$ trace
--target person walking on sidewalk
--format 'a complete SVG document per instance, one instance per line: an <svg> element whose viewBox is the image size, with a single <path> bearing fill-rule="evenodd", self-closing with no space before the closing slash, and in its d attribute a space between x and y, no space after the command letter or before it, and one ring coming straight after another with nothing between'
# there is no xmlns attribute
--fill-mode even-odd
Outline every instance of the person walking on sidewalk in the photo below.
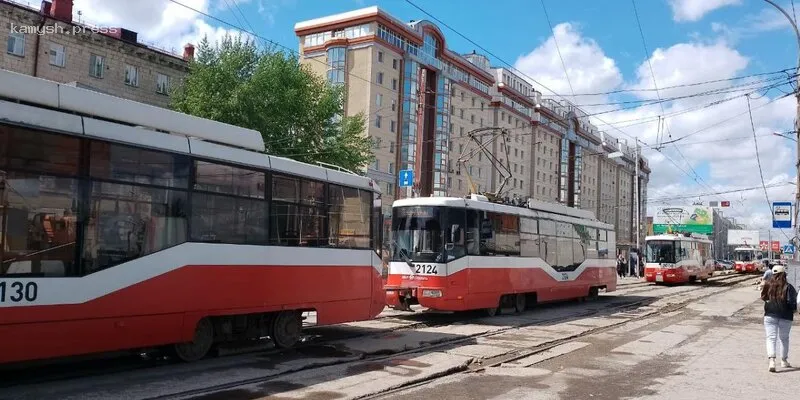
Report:
<svg viewBox="0 0 800 400"><path fill-rule="evenodd" d="M776 368L775 361L778 337L781 343L781 368L791 368L788 359L790 330L793 322L793 315L797 310L797 291L786 279L785 266L777 265L772 268L772 275L765 283L761 293L761 298L764 302L764 323L766 335L766 344L769 361L769 372L775 372Z"/></svg>

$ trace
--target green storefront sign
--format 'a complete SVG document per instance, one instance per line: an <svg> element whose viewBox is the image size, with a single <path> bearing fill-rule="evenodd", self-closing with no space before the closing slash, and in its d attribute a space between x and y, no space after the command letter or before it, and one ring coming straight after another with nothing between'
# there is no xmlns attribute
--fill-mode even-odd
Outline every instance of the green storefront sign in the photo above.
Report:
<svg viewBox="0 0 800 400"><path fill-rule="evenodd" d="M661 234L671 232L688 232L709 235L713 234L713 212L710 207L698 206L670 206L658 208L653 219L653 234Z"/></svg>

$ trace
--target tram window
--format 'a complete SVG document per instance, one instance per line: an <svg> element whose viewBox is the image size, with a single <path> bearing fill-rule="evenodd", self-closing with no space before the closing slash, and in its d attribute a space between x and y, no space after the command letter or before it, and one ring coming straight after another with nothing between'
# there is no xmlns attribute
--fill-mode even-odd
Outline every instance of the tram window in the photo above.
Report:
<svg viewBox="0 0 800 400"><path fill-rule="evenodd" d="M370 249L370 213L372 202L371 193L363 190L335 185L330 185L328 219L329 217L329 244L334 247Z"/></svg>
<svg viewBox="0 0 800 400"><path fill-rule="evenodd" d="M552 236L541 236L539 241L540 245L540 252L541 256L546 262L552 266L558 266L558 261L557 257L558 253L558 247L557 238Z"/></svg>
<svg viewBox="0 0 800 400"><path fill-rule="evenodd" d="M520 217L520 232L535 234L538 234L537 220L533 218L524 217Z"/></svg>
<svg viewBox="0 0 800 400"><path fill-rule="evenodd" d="M0 265L0 275L29 275L39 277L62 277L74 274L76 228L78 205L75 201L78 197L78 181L74 179L52 177L44 175L9 172L5 176L2 195L6 202L6 208L0 219L0 225L4 230L0 236L2 243L2 265Z"/></svg>
<svg viewBox="0 0 800 400"><path fill-rule="evenodd" d="M556 236L556 225L555 221L549 220L539 220L539 232L541 235L552 236Z"/></svg>
<svg viewBox="0 0 800 400"><path fill-rule="evenodd" d="M602 229L598 229L598 256L601 258L608 258L609 256L614 254L614 250L611 247L611 241L609 237L609 231Z"/></svg>
<svg viewBox="0 0 800 400"><path fill-rule="evenodd" d="M300 202L300 190L299 179L297 178L273 174L272 179L272 201L284 201L294 203Z"/></svg>
<svg viewBox="0 0 800 400"><path fill-rule="evenodd" d="M555 267L558 271L570 270L571 265L574 261L573 254L573 241L571 238L559 237L556 239L557 245L557 257Z"/></svg>
<svg viewBox="0 0 800 400"><path fill-rule="evenodd" d="M476 210L468 209L466 215L466 239L467 255L480 255L481 233L480 226L481 228L481 213Z"/></svg>
<svg viewBox="0 0 800 400"><path fill-rule="evenodd" d="M176 155L160 152L140 149L106 142L92 141L90 149L90 175L94 178L124 181L135 183L182 188L187 188L190 163L188 156Z"/></svg>
<svg viewBox="0 0 800 400"><path fill-rule="evenodd" d="M92 188L90 213L85 229L85 234L82 251L84 273L89 274L185 242L187 234L186 199L185 192L138 186L99 182L95 182Z"/></svg>
<svg viewBox="0 0 800 400"><path fill-rule="evenodd" d="M195 182L194 189L208 192L226 194L261 199L265 199L265 172L257 171L202 161L196 161Z"/></svg>
<svg viewBox="0 0 800 400"><path fill-rule="evenodd" d="M0 141L4 146L0 148L0 159L10 168L47 173L76 176L78 172L78 168L80 157L80 139L62 135L46 133L30 129L7 126L0 126Z"/></svg>
<svg viewBox="0 0 800 400"><path fill-rule="evenodd" d="M325 189L325 183L308 180L303 180L301 184L301 203L314 206L324 206L326 202Z"/></svg>
<svg viewBox="0 0 800 400"><path fill-rule="evenodd" d="M540 257L540 242L538 233L537 220L533 218L524 217L520 217L520 245L521 255L525 257Z"/></svg>
<svg viewBox="0 0 800 400"><path fill-rule="evenodd" d="M540 237L535 234L520 232L520 239L521 255L524 257L540 257Z"/></svg>
<svg viewBox="0 0 800 400"><path fill-rule="evenodd" d="M575 268L588 258L590 254L596 254L596 252L591 252L591 244L592 244L590 231L594 228L588 228L581 225L573 224L576 239L573 240L573 263Z"/></svg>
<svg viewBox="0 0 800 400"><path fill-rule="evenodd" d="M509 214L491 213L487 213L492 223L494 235L494 239L491 247L487 246L487 250L493 254L500 255L520 255L519 240L519 230L518 217L514 215Z"/></svg>
<svg viewBox="0 0 800 400"><path fill-rule="evenodd" d="M445 232L445 248L447 252L447 260L449 261L466 256L465 232L466 210L462 208L448 208L445 218L447 229Z"/></svg>
<svg viewBox="0 0 800 400"><path fill-rule="evenodd" d="M192 196L192 214L191 237L192 241L237 244L266 244L266 202L262 200L249 199L231 196L218 195L195 192Z"/></svg>

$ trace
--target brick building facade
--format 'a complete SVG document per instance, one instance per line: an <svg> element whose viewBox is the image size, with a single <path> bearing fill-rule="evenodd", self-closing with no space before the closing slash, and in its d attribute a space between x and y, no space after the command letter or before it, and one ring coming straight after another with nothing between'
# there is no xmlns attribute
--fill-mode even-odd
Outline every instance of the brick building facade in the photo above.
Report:
<svg viewBox="0 0 800 400"><path fill-rule="evenodd" d="M184 58L137 42L137 33L122 28L112 27L98 28L72 21L72 0L43 1L39 10L10 2L0 0L0 40L7 45L0 55L0 68L93 90L120 97L161 107L168 107L170 89L179 83L188 71L187 59L193 55L194 48L190 45L185 46Z"/></svg>

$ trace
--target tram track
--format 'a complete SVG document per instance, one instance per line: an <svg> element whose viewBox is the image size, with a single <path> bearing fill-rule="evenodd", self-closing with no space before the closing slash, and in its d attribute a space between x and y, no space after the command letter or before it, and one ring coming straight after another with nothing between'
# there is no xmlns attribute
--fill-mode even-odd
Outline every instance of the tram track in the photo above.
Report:
<svg viewBox="0 0 800 400"><path fill-rule="evenodd" d="M406 315L393 315L385 316L370 321L397 322L399 326L383 329L360 329L356 326L346 326L355 330L343 334L339 332L335 335L320 335L289 350L262 349L225 355L196 363L191 365L200 365L213 359L242 357L243 360L257 352L261 358L282 357L304 354L307 350L333 347L335 342L369 336L390 334L397 331L433 328L454 324L465 325L489 318L484 315L469 316L470 313L440 314L415 313ZM66 373L50 373L42 374L40 370L32 371L37 377L33 378L19 377L6 374L0 387L23 386L128 373L159 367L169 367L180 363L161 360L148 361L139 359L131 361L130 357L117 364L109 359L97 366L84 369L69 368ZM655 286L645 281L625 285L614 292L615 296L600 296L610 301L609 306L594 310L588 310L564 317L558 317L537 320L529 324L515 325L499 331L494 331L490 334L500 334L510 329L557 322L566 318L587 317L598 313L637 307L647 300L625 301L623 296L655 290L667 290L669 287ZM460 341L475 339L478 335L435 344L425 347L387 354L368 355L353 361L378 360L399 355L432 349L443 346L456 344ZM708 286L698 285L689 285L690 289L672 293L667 293L657 298L686 295ZM742 275L726 275L711 278L710 282L724 282L732 280L745 280L751 278L738 279ZM320 330L334 331L343 327L340 325L309 328L310 337ZM542 307L560 307L573 302L557 302L543 304L531 310ZM250 383L249 380L230 384L235 387ZM412 318L427 318L423 321L408 322ZM277 376L270 376L261 380L271 380ZM303 369L287 371L287 373L298 372ZM10 385L3 384L9 381L15 381Z"/></svg>
<svg viewBox="0 0 800 400"><path fill-rule="evenodd" d="M529 348L514 350L502 355L486 359L474 360L461 368L430 376L426 379L422 379L409 384L372 394L353 398L353 400L368 400L379 399L411 389L423 386L438 379L458 374L478 373L490 368L496 367L542 353L571 342L575 342L590 336L616 329L635 322L682 310L694 302L738 288L738 284L753 280L758 277L751 275L733 274L724 276L729 278L723 286L725 289L708 293L698 297L693 297L678 303L669 303L665 306L651 312L629 318L621 322L586 330L577 334L555 340Z"/></svg>
<svg viewBox="0 0 800 400"><path fill-rule="evenodd" d="M321 365L313 365L308 368L299 368L265 377L258 377L239 380L211 386L144 398L143 400L182 400L191 399L241 387L265 383L271 381L279 381L282 377L315 368L347 365L368 362L379 362L409 355L434 351L482 338L487 338L503 334L515 329L562 322L596 315L635 309L646 305L650 299L638 299L618 304L613 303L608 307L580 312L563 317L539 320L529 323L515 325L479 334L462 336L458 338L425 345L417 348L385 354L366 355L355 360L349 360ZM713 290L709 293L699 296L692 296L688 299L675 303L670 303L654 311L645 313L622 322L561 339L551 343L531 349L527 352L503 356L477 364L468 364L464 370L452 371L446 375L476 371L539 353L561 344L609 329L613 329L623 325L659 314L671 312L681 309L696 301L734 289L738 284L753 280L755 276L725 275L709 281L716 282L715 286L700 285L692 286L690 290L668 293L658 298L658 300L667 300L674 297L686 296L699 290L725 288L722 290ZM373 398L426 383L445 375L440 375L402 387L360 398Z"/></svg>

